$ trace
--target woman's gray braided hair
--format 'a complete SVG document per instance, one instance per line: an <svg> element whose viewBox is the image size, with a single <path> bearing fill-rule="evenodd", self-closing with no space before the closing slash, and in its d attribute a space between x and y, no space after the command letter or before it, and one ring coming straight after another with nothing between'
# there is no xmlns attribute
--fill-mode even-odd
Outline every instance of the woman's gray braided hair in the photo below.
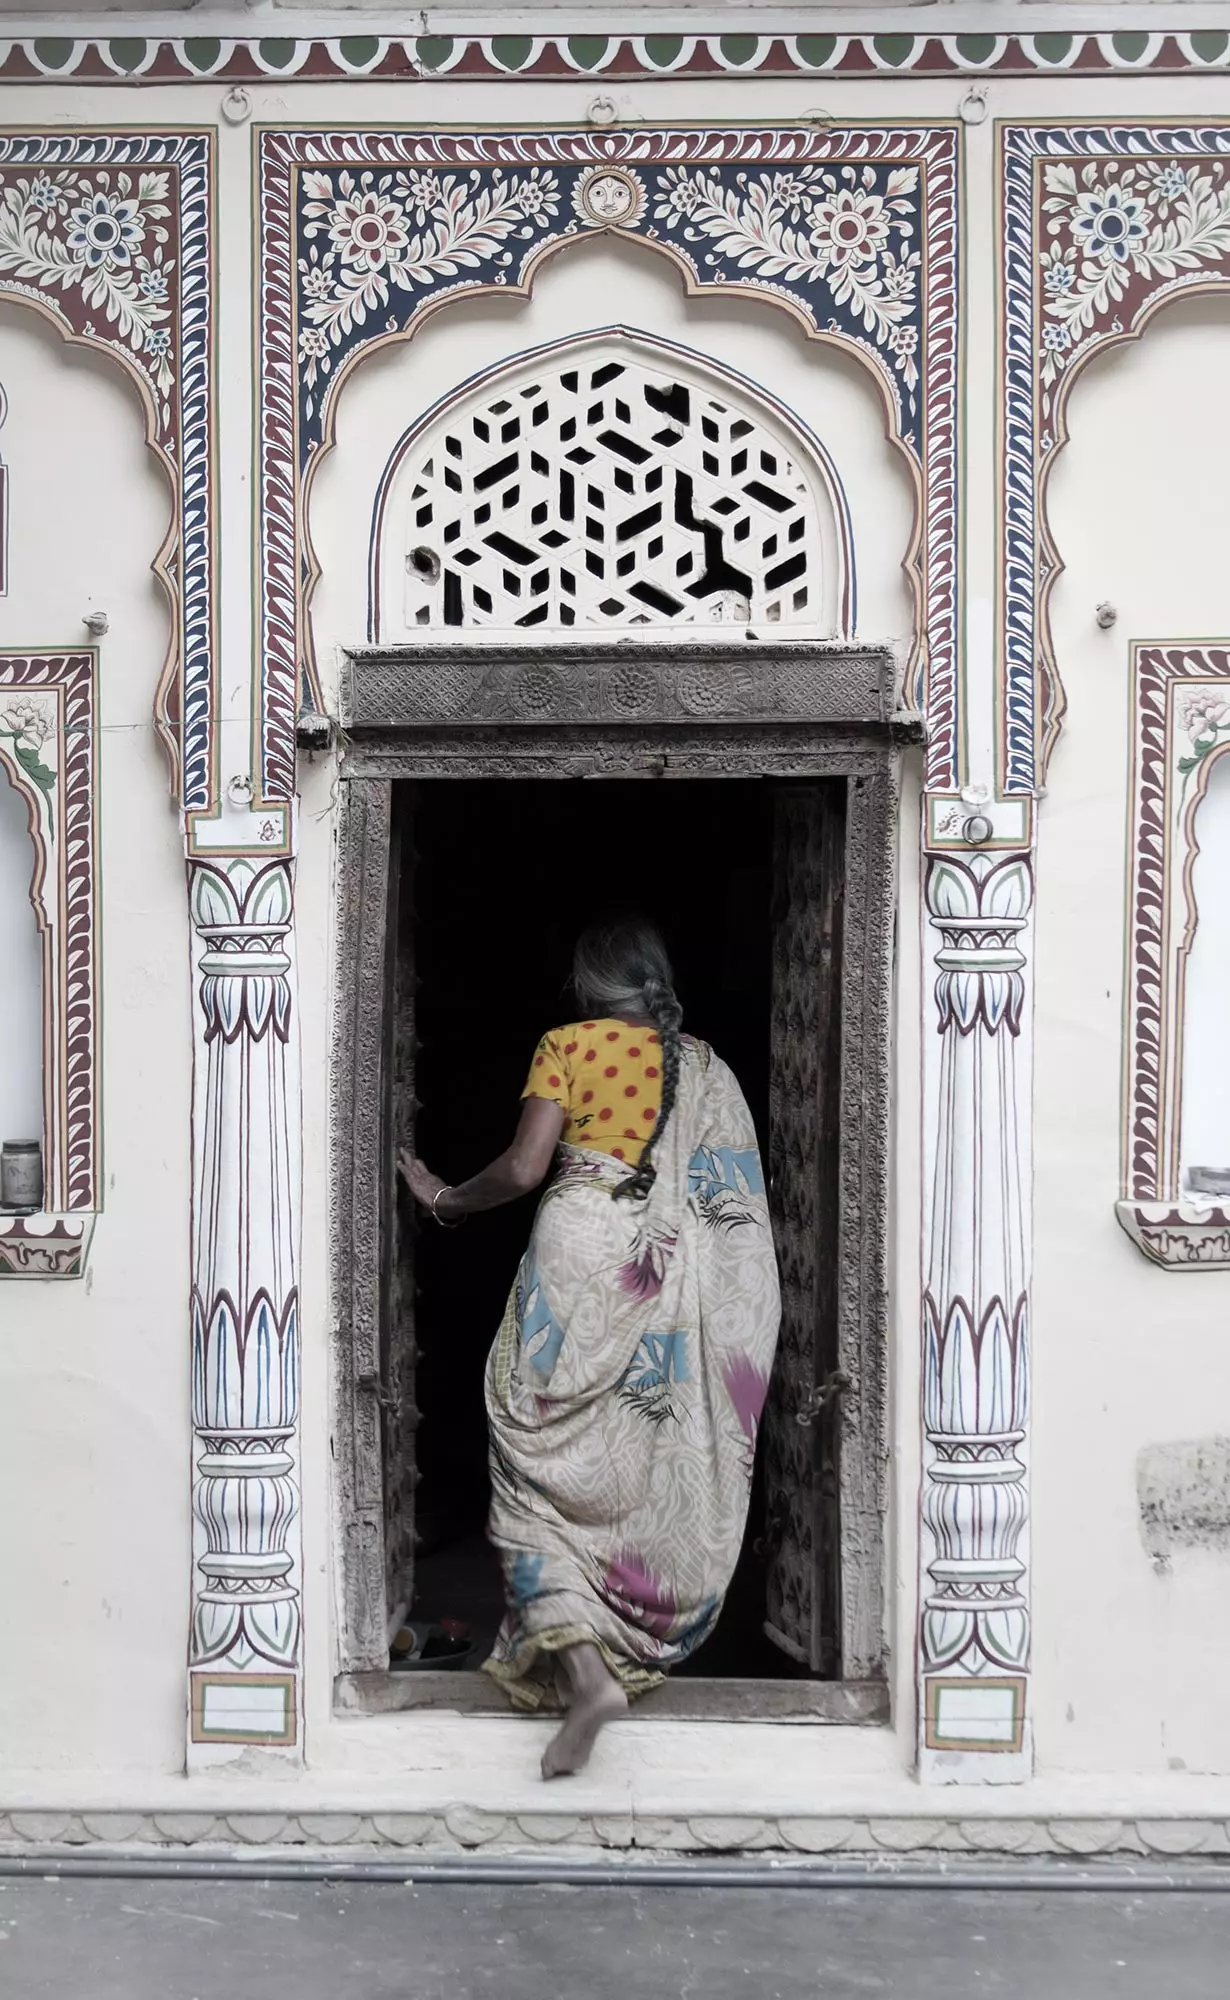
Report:
<svg viewBox="0 0 1230 2000"><path fill-rule="evenodd" d="M574 952L572 983L577 1000L586 1013L606 1017L645 1014L654 1022L663 1048L663 1082L660 1114L636 1170L613 1189L615 1198L647 1196L657 1176L651 1158L674 1107L680 1071L682 1010L675 992L673 973L665 944L655 927L641 918L631 917L586 928L579 939Z"/></svg>

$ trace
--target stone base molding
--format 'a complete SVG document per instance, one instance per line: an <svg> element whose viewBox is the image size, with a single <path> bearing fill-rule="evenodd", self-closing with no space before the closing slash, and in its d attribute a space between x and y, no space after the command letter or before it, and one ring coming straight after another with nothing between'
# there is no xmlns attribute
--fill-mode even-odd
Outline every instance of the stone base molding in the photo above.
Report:
<svg viewBox="0 0 1230 2000"><path fill-rule="evenodd" d="M412 1851L425 1859L474 1852L528 1855L602 1850L628 1853L814 1855L901 1859L943 1856L1158 1858L1230 1857L1230 1817L1101 1818L1046 1815L771 1816L530 1813L502 1814L459 1805L442 1812L106 1811L16 1811L0 1815L0 1856L54 1859L94 1851L168 1855L187 1850L220 1858L250 1849L283 1861L306 1851L352 1863Z"/></svg>

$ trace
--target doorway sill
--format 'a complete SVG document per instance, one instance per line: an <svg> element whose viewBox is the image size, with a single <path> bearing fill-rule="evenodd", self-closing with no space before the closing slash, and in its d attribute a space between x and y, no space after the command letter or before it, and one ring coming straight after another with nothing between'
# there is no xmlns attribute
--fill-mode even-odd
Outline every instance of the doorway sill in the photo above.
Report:
<svg viewBox="0 0 1230 2000"><path fill-rule="evenodd" d="M793 1681L683 1677L666 1682L635 1703L636 1720L765 1722L776 1721L866 1727L890 1722L888 1685L883 1681ZM334 1685L336 1715L384 1715L412 1710L434 1710L456 1714L509 1717L511 1704L501 1690L482 1672L376 1672L339 1675Z"/></svg>

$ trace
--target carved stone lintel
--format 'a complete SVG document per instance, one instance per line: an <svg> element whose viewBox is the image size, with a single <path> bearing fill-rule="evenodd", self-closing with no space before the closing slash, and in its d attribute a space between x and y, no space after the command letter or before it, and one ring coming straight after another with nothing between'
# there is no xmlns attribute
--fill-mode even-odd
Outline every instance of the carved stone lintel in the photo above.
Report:
<svg viewBox="0 0 1230 2000"><path fill-rule="evenodd" d="M193 1763L236 1754L239 1743L294 1749L299 1741L300 1605L297 1457L299 1342L296 1274L300 1160L290 1121L300 1093L293 1017L292 888L290 862L252 857L194 861L189 868L196 976L192 1329L192 1414L194 1433L194 1554L191 1638Z"/></svg>
<svg viewBox="0 0 1230 2000"><path fill-rule="evenodd" d="M895 662L889 648L838 642L686 639L669 644L635 639L589 642L542 641L532 655L523 646L458 644L355 650L343 679L343 723L352 733L399 728L437 731L495 724L516 728L677 726L798 722L839 726L897 725L921 731L921 718L895 709Z"/></svg>

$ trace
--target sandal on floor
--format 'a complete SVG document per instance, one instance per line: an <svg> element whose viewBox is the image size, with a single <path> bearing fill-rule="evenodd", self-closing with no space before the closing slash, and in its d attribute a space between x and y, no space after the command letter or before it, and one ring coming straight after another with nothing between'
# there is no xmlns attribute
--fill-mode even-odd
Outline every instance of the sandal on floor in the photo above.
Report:
<svg viewBox="0 0 1230 2000"><path fill-rule="evenodd" d="M437 1622L410 1620L398 1630L391 1644L389 1664L392 1671L432 1670L437 1671L455 1671L465 1667L476 1648L469 1627L460 1621L445 1619Z"/></svg>

